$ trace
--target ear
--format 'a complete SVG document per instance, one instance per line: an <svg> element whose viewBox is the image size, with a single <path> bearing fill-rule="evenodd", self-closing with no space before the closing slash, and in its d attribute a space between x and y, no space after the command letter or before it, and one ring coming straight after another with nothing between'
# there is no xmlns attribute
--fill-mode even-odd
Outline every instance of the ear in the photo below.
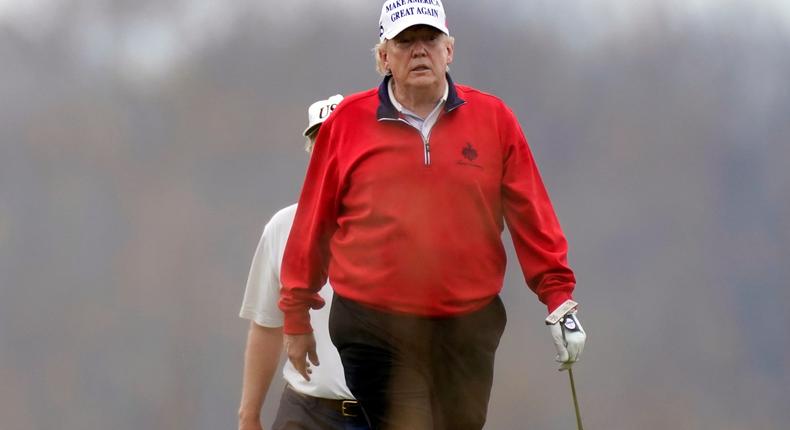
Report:
<svg viewBox="0 0 790 430"><path fill-rule="evenodd" d="M385 70L389 70L389 67L387 57L387 44L385 41L385 44L379 49L378 50L377 54L379 57L380 61L383 66Z"/></svg>
<svg viewBox="0 0 790 430"><path fill-rule="evenodd" d="M453 41L449 40L446 41L447 59L447 63L448 65L452 63L453 59L454 49L454 45Z"/></svg>

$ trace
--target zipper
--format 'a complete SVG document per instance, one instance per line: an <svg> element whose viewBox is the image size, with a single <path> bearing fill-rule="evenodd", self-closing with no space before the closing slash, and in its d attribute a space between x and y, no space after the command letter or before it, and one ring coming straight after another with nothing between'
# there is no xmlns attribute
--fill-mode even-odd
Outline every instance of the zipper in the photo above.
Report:
<svg viewBox="0 0 790 430"><path fill-rule="evenodd" d="M430 145L427 139L424 141L425 155L425 164L426 166L430 166L431 162L430 153Z"/></svg>
<svg viewBox="0 0 790 430"><path fill-rule="evenodd" d="M425 166L430 166L431 164L430 143L429 144L430 135L433 130L433 126L428 134L428 136L423 138L425 158ZM418 132L422 138L422 133L418 129Z"/></svg>
<svg viewBox="0 0 790 430"><path fill-rule="evenodd" d="M426 167L431 165L430 148L429 137L430 139L430 133L434 130L432 129L429 133L427 137L423 137L421 132L422 131L418 130L405 120L401 118L382 118L378 121L396 121L401 122L407 125L411 129L417 132L422 140L423 144L424 154L424 164Z"/></svg>

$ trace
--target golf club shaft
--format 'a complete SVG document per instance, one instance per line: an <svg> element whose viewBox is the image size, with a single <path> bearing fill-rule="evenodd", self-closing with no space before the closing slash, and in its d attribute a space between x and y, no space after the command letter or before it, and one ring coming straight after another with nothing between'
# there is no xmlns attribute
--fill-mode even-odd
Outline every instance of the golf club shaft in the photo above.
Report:
<svg viewBox="0 0 790 430"><path fill-rule="evenodd" d="M583 430L583 427L580 415L579 407L577 397L575 386L573 373L572 368L567 368L569 376L572 393L573 400L577 423L578 430Z"/></svg>

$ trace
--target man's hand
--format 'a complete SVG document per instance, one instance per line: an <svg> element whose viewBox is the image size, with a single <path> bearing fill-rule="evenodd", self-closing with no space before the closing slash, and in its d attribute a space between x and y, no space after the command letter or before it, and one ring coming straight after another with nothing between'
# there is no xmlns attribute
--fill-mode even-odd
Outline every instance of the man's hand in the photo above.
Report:
<svg viewBox="0 0 790 430"><path fill-rule="evenodd" d="M293 335L284 335L284 347L289 360L298 372L308 381L310 381L310 373L312 372L306 358L309 358L310 363L316 366L320 365L316 351L316 344L315 339L312 333L307 334Z"/></svg>
<svg viewBox="0 0 790 430"><path fill-rule="evenodd" d="M586 339L586 333L579 321L574 310L565 315L557 322L553 324L549 324L550 331L557 351L556 361L562 363L559 370L566 370L572 367L573 363L579 360L585 345Z"/></svg>

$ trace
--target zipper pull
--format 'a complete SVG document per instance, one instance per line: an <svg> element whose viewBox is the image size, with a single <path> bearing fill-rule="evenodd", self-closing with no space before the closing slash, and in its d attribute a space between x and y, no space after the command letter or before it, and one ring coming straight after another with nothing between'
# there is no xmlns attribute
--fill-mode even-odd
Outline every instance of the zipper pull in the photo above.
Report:
<svg viewBox="0 0 790 430"><path fill-rule="evenodd" d="M431 163L430 144L426 139L425 144L425 158L426 158L425 162L426 166L429 166Z"/></svg>

